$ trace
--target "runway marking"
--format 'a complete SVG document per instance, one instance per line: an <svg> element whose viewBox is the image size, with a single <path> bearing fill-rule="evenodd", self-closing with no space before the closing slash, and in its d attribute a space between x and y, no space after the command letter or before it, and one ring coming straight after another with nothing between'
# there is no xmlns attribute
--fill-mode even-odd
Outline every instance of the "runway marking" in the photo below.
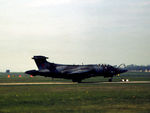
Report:
<svg viewBox="0 0 150 113"><path fill-rule="evenodd" d="M79 84L75 82L34 82L32 83L0 83L0 86L5 85L10 85L8 86L15 85L49 85L60 84L64 85L65 84L71 85L72 84ZM150 83L150 81L130 81L126 82L91 82L93 83L88 82L90 83L86 82L84 83L93 84L101 84L105 83L112 84L116 83L121 84L135 83L137 84L138 83ZM81 83L81 84L85 84L83 83L85 82Z"/></svg>

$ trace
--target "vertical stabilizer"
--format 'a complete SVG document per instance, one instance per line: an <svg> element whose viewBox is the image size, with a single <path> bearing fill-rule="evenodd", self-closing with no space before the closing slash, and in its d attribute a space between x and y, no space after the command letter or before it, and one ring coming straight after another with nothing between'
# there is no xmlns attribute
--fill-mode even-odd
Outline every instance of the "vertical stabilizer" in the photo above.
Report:
<svg viewBox="0 0 150 113"><path fill-rule="evenodd" d="M37 66L39 70L46 69L50 69L52 65L52 63L47 62L46 58L47 60L48 58L49 57L41 56L35 56L31 59L34 59Z"/></svg>

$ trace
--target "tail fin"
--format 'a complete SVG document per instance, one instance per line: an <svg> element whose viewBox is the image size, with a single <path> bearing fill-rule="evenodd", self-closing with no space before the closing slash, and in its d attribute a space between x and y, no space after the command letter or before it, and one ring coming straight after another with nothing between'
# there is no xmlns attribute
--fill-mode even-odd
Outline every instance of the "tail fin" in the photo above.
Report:
<svg viewBox="0 0 150 113"><path fill-rule="evenodd" d="M37 66L39 70L46 69L52 70L50 69L52 68L54 64L52 63L47 62L46 58L47 60L48 58L49 57L41 56L35 56L31 59L34 59Z"/></svg>

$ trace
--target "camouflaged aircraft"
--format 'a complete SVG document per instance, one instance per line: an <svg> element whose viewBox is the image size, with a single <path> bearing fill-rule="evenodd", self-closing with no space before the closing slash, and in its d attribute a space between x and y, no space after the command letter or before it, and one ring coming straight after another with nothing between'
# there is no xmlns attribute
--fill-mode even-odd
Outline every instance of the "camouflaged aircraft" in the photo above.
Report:
<svg viewBox="0 0 150 113"><path fill-rule="evenodd" d="M124 68L119 67L121 66L121 65L117 67L109 65L102 64L90 65L72 65L58 64L49 62L45 59L48 59L48 57L42 56L35 56L31 59L34 59L36 64L38 68L38 70L31 70L24 72L27 74L31 74L33 76L39 75L47 77L58 78L70 79L74 82L78 82L79 83L84 79L92 77L101 76L108 77L110 83L112 80L113 76L118 75L121 73L127 72L128 71Z"/></svg>

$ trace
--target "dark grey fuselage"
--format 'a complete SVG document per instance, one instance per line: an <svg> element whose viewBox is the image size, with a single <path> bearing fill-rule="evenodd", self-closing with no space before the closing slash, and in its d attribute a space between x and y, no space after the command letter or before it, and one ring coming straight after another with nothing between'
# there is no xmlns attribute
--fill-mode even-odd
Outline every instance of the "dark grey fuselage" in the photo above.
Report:
<svg viewBox="0 0 150 113"><path fill-rule="evenodd" d="M70 65L58 64L47 62L47 57L43 56L34 56L33 59L34 59L39 70L30 70L25 72L25 73L30 74L34 76L39 75L49 77L57 78L72 79L72 81L77 82L81 82L83 79L97 76L112 77L121 73L123 73L127 71L126 69L117 68L110 65L99 64L97 65Z"/></svg>

